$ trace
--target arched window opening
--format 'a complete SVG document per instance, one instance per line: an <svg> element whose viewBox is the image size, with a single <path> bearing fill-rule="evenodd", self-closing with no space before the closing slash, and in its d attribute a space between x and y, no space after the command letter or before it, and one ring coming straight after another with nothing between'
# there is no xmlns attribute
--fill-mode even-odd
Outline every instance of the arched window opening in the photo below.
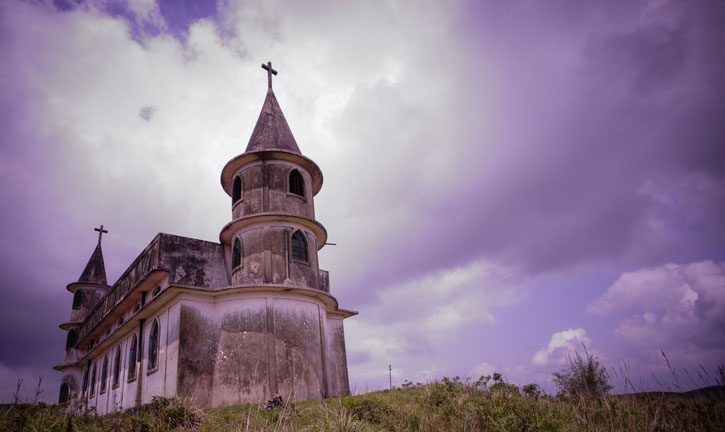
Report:
<svg viewBox="0 0 725 432"><path fill-rule="evenodd" d="M66 345L66 350L70 349L74 347L76 343L76 332L73 328L68 332L67 336Z"/></svg>
<svg viewBox="0 0 725 432"><path fill-rule="evenodd" d="M240 239L237 237L234 241L232 255L232 268L235 268L241 265L242 251L242 247Z"/></svg>
<svg viewBox="0 0 725 432"><path fill-rule="evenodd" d="M136 371L137 353L137 337L135 334L132 339L129 352L128 365L128 374L129 380L135 378Z"/></svg>
<svg viewBox="0 0 725 432"><path fill-rule="evenodd" d="M93 364L93 369L91 375L90 391L90 395L93 396L95 392L96 381L96 377L97 367L96 369L97 364Z"/></svg>
<svg viewBox="0 0 725 432"><path fill-rule="evenodd" d="M301 261L308 262L307 241L304 234L300 230L296 230L292 237L291 245L292 259Z"/></svg>
<svg viewBox="0 0 725 432"><path fill-rule="evenodd" d="M121 350L120 346L118 346L116 351L114 363L113 376L113 387L117 387L119 385L121 362Z"/></svg>
<svg viewBox="0 0 725 432"><path fill-rule="evenodd" d="M290 172L289 179L289 191L294 194L304 197L305 193L304 192L304 181L302 176L298 170L295 169Z"/></svg>
<svg viewBox="0 0 725 432"><path fill-rule="evenodd" d="M60 387L59 400L58 399L59 404L64 404L68 402L69 400L70 392L70 388L69 384L64 382L65 383L62 383Z"/></svg>
<svg viewBox="0 0 725 432"><path fill-rule="evenodd" d="M100 391L101 393L105 392L105 391L107 387L108 367L108 357L106 356L103 361L102 365L101 378L100 387Z"/></svg>
<svg viewBox="0 0 725 432"><path fill-rule="evenodd" d="M88 388L88 384L89 372L90 366L87 366L84 371L82 383L82 392L86 392Z"/></svg>
<svg viewBox="0 0 725 432"><path fill-rule="evenodd" d="M80 308L82 304L82 292L79 290L77 290L74 295L72 309L76 310Z"/></svg>
<svg viewBox="0 0 725 432"><path fill-rule="evenodd" d="M233 204L240 200L242 196L242 180L240 176L235 176L233 183L233 191L232 196Z"/></svg>
<svg viewBox="0 0 725 432"><path fill-rule="evenodd" d="M158 321L154 321L149 338L148 358L149 366L149 370L153 370L157 368L158 364L158 358L159 332L159 326Z"/></svg>

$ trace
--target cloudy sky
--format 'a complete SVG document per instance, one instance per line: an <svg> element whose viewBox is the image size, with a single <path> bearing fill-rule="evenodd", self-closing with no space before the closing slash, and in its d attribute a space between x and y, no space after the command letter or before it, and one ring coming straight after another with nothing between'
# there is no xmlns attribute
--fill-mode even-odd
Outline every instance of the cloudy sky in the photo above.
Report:
<svg viewBox="0 0 725 432"><path fill-rule="evenodd" d="M57 326L68 319L72 297L64 285L77 280L96 243L95 225L105 224L104 251L109 281L114 281L159 231L218 242L219 229L230 219L229 199L218 180L224 163L244 150L264 99L267 78L259 64L271 60L278 71L275 92L302 152L317 162L326 177L316 201L316 213L337 245L320 251L321 266L331 272L332 292L344 307L361 311L345 323L351 384L355 392L386 387L391 364L394 384L451 376L472 377L498 371L519 385L535 381L550 389L550 376L582 342L618 375L615 382L622 391L622 371L640 387L675 386L661 352L666 353L684 388L713 383L717 363L725 361L725 53L725 1L682 2L665 0L588 2L578 1L297 1L41 0L1 2L0 7L0 245L0 402L9 400L16 378L24 376L27 386L43 373L47 400L56 400L60 374L50 369L63 359L65 335Z"/></svg>

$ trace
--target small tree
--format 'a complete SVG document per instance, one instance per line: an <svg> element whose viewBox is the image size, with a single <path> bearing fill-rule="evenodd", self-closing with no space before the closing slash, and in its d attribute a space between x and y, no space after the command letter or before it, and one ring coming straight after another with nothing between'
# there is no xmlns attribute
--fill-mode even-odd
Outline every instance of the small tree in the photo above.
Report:
<svg viewBox="0 0 725 432"><path fill-rule="evenodd" d="M553 373L553 381L559 389L559 395L580 396L599 396L607 394L612 387L608 382L609 378L605 367L601 365L598 359L587 351L585 346L584 348L586 360L576 351L574 357L568 355L567 365L563 367L560 371Z"/></svg>

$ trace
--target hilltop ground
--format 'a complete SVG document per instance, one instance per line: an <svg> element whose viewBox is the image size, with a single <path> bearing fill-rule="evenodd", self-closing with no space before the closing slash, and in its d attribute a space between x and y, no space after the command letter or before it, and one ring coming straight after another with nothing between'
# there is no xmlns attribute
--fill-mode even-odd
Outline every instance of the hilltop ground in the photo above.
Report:
<svg viewBox="0 0 725 432"><path fill-rule="evenodd" d="M367 431L397 430L412 431L718 431L725 430L725 387L714 387L706 391L682 394L672 393L646 393L630 395L572 398L559 398L538 395L535 388L522 392L511 384L500 382L490 385L481 381L467 384L455 379L438 382L321 401L309 401L269 408L252 405L243 405L217 409L198 410L188 401L177 399L158 399L136 411L101 417L91 414L69 414L68 406L32 404L7 405L0 412L0 431L156 431L179 430L212 431Z"/></svg>

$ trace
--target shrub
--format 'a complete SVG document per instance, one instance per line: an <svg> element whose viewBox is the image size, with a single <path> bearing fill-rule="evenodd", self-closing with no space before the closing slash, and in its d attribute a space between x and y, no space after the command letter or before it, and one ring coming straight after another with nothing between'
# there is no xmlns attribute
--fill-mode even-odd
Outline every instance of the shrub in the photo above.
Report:
<svg viewBox="0 0 725 432"><path fill-rule="evenodd" d="M567 364L558 372L553 373L553 381L559 389L559 395L578 396L599 396L607 394L612 388L608 381L609 378L605 367L601 365L598 359L587 351L584 346L586 361L577 351L574 357L568 356Z"/></svg>

